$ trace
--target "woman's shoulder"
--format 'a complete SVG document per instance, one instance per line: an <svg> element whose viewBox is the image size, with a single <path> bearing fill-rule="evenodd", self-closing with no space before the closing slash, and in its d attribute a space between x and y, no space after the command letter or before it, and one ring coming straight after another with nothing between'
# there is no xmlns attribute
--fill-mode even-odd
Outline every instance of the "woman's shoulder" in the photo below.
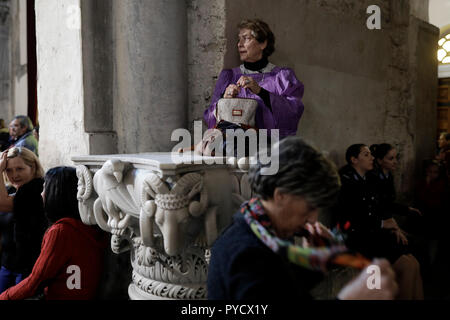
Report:
<svg viewBox="0 0 450 320"><path fill-rule="evenodd" d="M367 176L372 179L377 181L382 179L382 175L381 170L379 170L376 166L375 168L367 172Z"/></svg>
<svg viewBox="0 0 450 320"><path fill-rule="evenodd" d="M351 165L345 164L347 165L345 165L338 170L340 171L338 171L341 178L341 179L345 179L350 180L352 179L355 172L355 171Z"/></svg>
<svg viewBox="0 0 450 320"><path fill-rule="evenodd" d="M283 67L275 66L269 74L280 82L284 82L286 81L292 84L292 83L301 86L302 84L297 77L295 71L292 69L288 67Z"/></svg>
<svg viewBox="0 0 450 320"><path fill-rule="evenodd" d="M271 73L283 75L294 75L295 77L295 72L292 68L284 66L274 66L271 71Z"/></svg>
<svg viewBox="0 0 450 320"><path fill-rule="evenodd" d="M242 213L238 212L233 217L233 222L226 228L215 242L214 247L219 250L225 250L231 252L236 253L240 251L245 250L249 247L260 247L260 242L254 234L246 222L244 218Z"/></svg>
<svg viewBox="0 0 450 320"><path fill-rule="evenodd" d="M46 239L55 238L68 238L73 239L77 236L79 232L77 224L76 219L70 218L62 218L51 225L47 230L45 234Z"/></svg>
<svg viewBox="0 0 450 320"><path fill-rule="evenodd" d="M230 68L222 69L219 75L219 77L228 76L233 76L235 74L241 73L239 67L234 67L236 68Z"/></svg>
<svg viewBox="0 0 450 320"><path fill-rule="evenodd" d="M15 194L13 199L14 205L14 211L16 214L20 211L37 210L43 211L43 201L41 195L43 188L44 180L41 178L35 178L29 182L19 187Z"/></svg>
<svg viewBox="0 0 450 320"><path fill-rule="evenodd" d="M20 193L27 192L37 192L41 193L43 189L44 181L44 179L42 178L35 178L23 185L18 189L16 195Z"/></svg>
<svg viewBox="0 0 450 320"><path fill-rule="evenodd" d="M85 225L81 222L83 221L70 217L65 217L56 221L52 226L53 227L61 229L64 229L77 230L84 227Z"/></svg>
<svg viewBox="0 0 450 320"><path fill-rule="evenodd" d="M238 75L240 71L235 68L231 69L222 69L218 77L217 83L223 85L225 85L231 82L233 82L233 77L234 79Z"/></svg>

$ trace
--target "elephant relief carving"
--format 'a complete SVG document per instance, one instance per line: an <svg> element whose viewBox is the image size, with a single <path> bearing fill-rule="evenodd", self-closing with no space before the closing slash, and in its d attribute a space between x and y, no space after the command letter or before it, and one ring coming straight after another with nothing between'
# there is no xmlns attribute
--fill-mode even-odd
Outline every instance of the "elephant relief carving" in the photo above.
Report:
<svg viewBox="0 0 450 320"><path fill-rule="evenodd" d="M90 225L95 225L96 221L93 210L93 204L95 200L92 196L93 192L93 183L92 174L86 166L77 166L76 172L78 179L78 189L77 196L79 211L81 219L85 224Z"/></svg>
<svg viewBox="0 0 450 320"><path fill-rule="evenodd" d="M118 160L114 159L106 161L102 167L94 176L93 182L94 188L99 197L94 201L94 215L98 225L105 231L112 233L111 244L112 251L116 253L120 253L130 249L132 231L129 227L131 217L133 212L138 213L139 209L129 191L123 181L128 164Z"/></svg>
<svg viewBox="0 0 450 320"><path fill-rule="evenodd" d="M144 186L141 200L140 223L140 231L142 240L145 246L156 248L158 247L156 239L159 230L162 236L163 248L167 255L172 256L179 254L188 245L198 240L200 235L205 235L205 245L209 244L217 237L217 227L215 222L216 214L215 207L207 208L208 204L208 196L206 188L204 188L202 175L195 173L188 173L181 177L175 184L171 190L168 184L155 174L151 173L144 180Z"/></svg>

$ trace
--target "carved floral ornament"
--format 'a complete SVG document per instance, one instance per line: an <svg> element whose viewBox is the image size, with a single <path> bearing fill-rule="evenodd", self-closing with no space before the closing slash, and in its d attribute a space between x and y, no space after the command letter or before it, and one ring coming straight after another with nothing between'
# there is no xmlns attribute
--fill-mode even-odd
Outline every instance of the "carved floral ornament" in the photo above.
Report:
<svg viewBox="0 0 450 320"><path fill-rule="evenodd" d="M103 163L102 167L93 174L89 168L83 165L77 166L79 211L83 222L89 225L97 225L105 231L111 233L111 249L115 254L131 250L131 263L133 267L132 283L129 289L130 297L138 299L206 299L206 284L209 248L217 237L218 231L228 223L228 217L218 217L218 212L232 215L239 204L251 196L246 173L242 171L223 173L228 180L219 175L214 175L213 171L194 172L163 178L152 170L136 169L129 163L114 159ZM222 189L224 194L228 193L233 204L229 204L231 209L224 210ZM221 186L228 184L229 188Z"/></svg>

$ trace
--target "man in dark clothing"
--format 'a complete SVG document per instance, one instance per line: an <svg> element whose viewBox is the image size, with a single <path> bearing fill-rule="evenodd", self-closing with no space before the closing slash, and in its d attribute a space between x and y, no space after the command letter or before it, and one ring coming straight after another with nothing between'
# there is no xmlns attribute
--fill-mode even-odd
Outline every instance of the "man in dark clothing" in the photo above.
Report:
<svg viewBox="0 0 450 320"><path fill-rule="evenodd" d="M14 118L11 122L9 126L10 132L10 136L7 147L3 149L8 149L12 147L25 147L34 152L38 157L38 142L32 133L33 129L33 125L29 117L23 115L19 115Z"/></svg>

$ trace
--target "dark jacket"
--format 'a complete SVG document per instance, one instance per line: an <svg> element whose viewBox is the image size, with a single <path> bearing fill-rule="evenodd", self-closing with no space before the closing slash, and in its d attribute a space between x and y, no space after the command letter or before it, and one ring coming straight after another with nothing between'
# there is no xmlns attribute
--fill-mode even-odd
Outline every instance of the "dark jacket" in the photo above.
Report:
<svg viewBox="0 0 450 320"><path fill-rule="evenodd" d="M379 196L381 210L384 212L386 217L391 217L395 214L396 215L404 215L404 216L409 214L409 207L405 205L396 202L396 193L393 175L390 173L386 176L382 170L377 168L367 173L368 179L374 183Z"/></svg>
<svg viewBox="0 0 450 320"><path fill-rule="evenodd" d="M347 235L346 243L349 248L362 254L371 259L377 257L384 257L393 263L401 255L405 253L406 247L397 243L396 237L391 230L382 228L382 221L393 216L389 212L384 210L383 204L381 200L382 196L379 193L377 182L370 175L366 175L366 178L361 177L352 166L348 165L339 170L342 185L339 196L338 205L336 209L336 213L338 217L338 221L341 226L350 225L349 230L344 230Z"/></svg>
<svg viewBox="0 0 450 320"><path fill-rule="evenodd" d="M30 273L35 262L39 254L43 235L48 225L47 220L44 213L43 202L41 195L43 188L43 179L37 178L20 187L15 194L13 201L13 213L0 213L0 228L2 236L2 254L1 265L13 272L22 273L25 277Z"/></svg>
<svg viewBox="0 0 450 320"><path fill-rule="evenodd" d="M372 232L381 228L382 220L386 219L390 217L387 213L381 210L380 202L380 198L377 192L376 186L368 177L362 178L352 166L348 165L339 170L342 186L340 191L338 203L339 207L339 224L344 225L350 221L350 229L354 231L367 232Z"/></svg>
<svg viewBox="0 0 450 320"><path fill-rule="evenodd" d="M207 281L208 299L217 300L273 300L290 299L294 300L303 299L311 299L309 292L322 278L322 274L305 269L290 263L286 259L275 253L259 240L245 221L242 213L238 213L233 217L233 222L219 237L215 242L212 249Z"/></svg>

